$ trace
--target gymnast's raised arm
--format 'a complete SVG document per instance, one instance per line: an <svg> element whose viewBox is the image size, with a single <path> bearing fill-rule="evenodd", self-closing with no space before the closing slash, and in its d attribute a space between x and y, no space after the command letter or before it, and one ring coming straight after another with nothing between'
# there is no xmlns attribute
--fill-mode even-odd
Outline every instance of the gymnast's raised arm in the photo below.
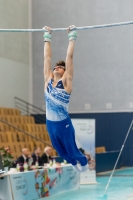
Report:
<svg viewBox="0 0 133 200"><path fill-rule="evenodd" d="M45 26L44 29L48 31L49 32L45 32L44 37L44 76L45 82L44 91L47 87L48 81L53 77L53 73L51 67L51 59L52 55L51 46L50 41L51 43L51 28Z"/></svg>
<svg viewBox="0 0 133 200"><path fill-rule="evenodd" d="M77 35L76 31L70 31L70 28L74 26L70 26L68 29L68 33L69 41L67 52L66 61L66 71L64 75L66 84L66 91L70 94L72 91L72 87L73 71L73 60L74 48L74 44L77 37Z"/></svg>

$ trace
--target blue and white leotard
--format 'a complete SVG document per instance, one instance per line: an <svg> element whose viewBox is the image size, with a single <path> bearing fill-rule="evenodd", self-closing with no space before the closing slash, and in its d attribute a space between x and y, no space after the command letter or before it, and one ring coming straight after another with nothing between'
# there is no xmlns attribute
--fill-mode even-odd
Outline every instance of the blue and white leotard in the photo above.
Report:
<svg viewBox="0 0 133 200"><path fill-rule="evenodd" d="M53 82L53 80L51 79L48 84L47 88L45 92L46 106L46 118L51 121L60 121L66 119L68 116L68 108L70 96L65 90L63 85L62 80L59 80L56 86L57 87L54 87L52 86Z"/></svg>

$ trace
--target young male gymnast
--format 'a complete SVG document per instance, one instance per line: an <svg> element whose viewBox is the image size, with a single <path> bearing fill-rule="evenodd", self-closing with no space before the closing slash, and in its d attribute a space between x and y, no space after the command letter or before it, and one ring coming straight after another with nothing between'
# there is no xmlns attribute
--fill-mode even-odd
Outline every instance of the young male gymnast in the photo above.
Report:
<svg viewBox="0 0 133 200"><path fill-rule="evenodd" d="M46 123L48 132L53 146L61 157L73 165L74 169L79 172L85 172L88 168L88 164L87 159L78 149L75 142L75 131L68 113L68 109L69 101L72 90L73 68L73 64L74 44L77 37L77 33L74 29L73 30L74 26L68 26L68 35L69 41L66 58L66 62L62 61L58 61L52 70L51 65L51 59L52 55L51 50L51 45L52 31L50 27L44 27L45 31L44 36L44 75L45 83L44 88L46 104Z"/></svg>

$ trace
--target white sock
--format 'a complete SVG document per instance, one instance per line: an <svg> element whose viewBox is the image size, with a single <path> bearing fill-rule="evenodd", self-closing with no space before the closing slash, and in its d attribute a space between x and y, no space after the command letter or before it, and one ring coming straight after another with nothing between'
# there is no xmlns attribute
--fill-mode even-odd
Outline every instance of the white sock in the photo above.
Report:
<svg viewBox="0 0 133 200"><path fill-rule="evenodd" d="M78 164L74 165L72 165L75 171L80 172L80 170L78 166Z"/></svg>
<svg viewBox="0 0 133 200"><path fill-rule="evenodd" d="M84 172L84 171L88 170L89 166L88 163L84 166L80 165L80 172Z"/></svg>

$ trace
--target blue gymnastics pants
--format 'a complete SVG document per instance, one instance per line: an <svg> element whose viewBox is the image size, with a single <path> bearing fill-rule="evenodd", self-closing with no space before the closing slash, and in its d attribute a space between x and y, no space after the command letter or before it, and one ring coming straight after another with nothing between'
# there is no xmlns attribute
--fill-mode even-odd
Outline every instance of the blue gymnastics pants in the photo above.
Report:
<svg viewBox="0 0 133 200"><path fill-rule="evenodd" d="M75 131L70 118L68 117L67 119L60 121L52 121L46 120L47 129L53 146L56 150L60 157L61 157L73 165L76 165L78 160L82 166L85 166L87 163L87 159L78 149L75 142Z"/></svg>

